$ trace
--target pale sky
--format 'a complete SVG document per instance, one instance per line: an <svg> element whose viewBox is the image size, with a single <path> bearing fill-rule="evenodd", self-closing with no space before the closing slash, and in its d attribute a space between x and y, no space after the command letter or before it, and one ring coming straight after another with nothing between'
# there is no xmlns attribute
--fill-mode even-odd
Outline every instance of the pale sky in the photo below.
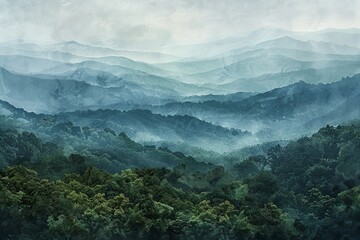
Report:
<svg viewBox="0 0 360 240"><path fill-rule="evenodd" d="M130 46L157 46L198 43L239 35L266 26L276 27L298 31L309 31L327 28L360 28L360 0L205 0L86 0L0 0L0 41L15 39L22 39L36 41L59 42L72 40L84 43L108 43L115 42L119 45Z"/></svg>

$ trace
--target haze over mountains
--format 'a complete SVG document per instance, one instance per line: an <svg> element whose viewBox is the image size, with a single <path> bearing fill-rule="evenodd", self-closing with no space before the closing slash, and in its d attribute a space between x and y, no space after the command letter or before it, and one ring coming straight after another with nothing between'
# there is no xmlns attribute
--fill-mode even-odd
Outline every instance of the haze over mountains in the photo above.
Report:
<svg viewBox="0 0 360 240"><path fill-rule="evenodd" d="M242 37L229 38L213 42L164 48L159 53L81 44L74 41L55 44L32 43L19 40L0 43L0 99L17 108L22 108L26 111L56 116L59 121L70 121L81 126L91 126L97 128L111 128L118 132L124 132L136 141L157 143L172 142L185 143L196 147L220 152L234 150L264 141L286 140L310 133L327 123L337 124L359 118L360 88L360 29L329 29L313 32L295 32L273 28L262 28ZM12 112L4 107L3 112Z"/></svg>
<svg viewBox="0 0 360 240"><path fill-rule="evenodd" d="M86 0L0 0L0 239L68 239L77 240L100 239L176 239L217 240L222 239L275 240L360 240L360 0L258 0L254 1L236 0Z"/></svg>

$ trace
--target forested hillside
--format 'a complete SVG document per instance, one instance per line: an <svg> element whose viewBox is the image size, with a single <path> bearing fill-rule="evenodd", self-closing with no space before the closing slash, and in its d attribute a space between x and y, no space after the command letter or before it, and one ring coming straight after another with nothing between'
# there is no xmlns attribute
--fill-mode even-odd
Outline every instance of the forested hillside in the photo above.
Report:
<svg viewBox="0 0 360 240"><path fill-rule="evenodd" d="M65 156L55 144L44 143L31 133L2 129L0 133L0 154L6 160L0 173L0 202L1 216L0 236L5 239L146 239L355 239L360 235L360 173L359 169L360 145L360 125L355 123L348 126L326 126L310 137L306 137L290 143L284 147L278 145L270 149L266 155L252 156L238 163L232 168L214 167L210 170L201 172L193 171L185 161L173 168L155 168L124 170L117 173L110 173L100 168L93 167L92 159L76 154Z"/></svg>

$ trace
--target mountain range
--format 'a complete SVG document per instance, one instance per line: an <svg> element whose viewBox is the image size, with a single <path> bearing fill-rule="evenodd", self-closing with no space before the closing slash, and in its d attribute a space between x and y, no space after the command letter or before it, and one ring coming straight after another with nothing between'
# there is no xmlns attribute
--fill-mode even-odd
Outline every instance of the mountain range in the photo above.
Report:
<svg viewBox="0 0 360 240"><path fill-rule="evenodd" d="M196 102L189 101L168 103L164 105L148 107L153 111L160 114L183 115L188 115L223 126L248 130L256 134L261 138L268 138L262 134L270 135L268 140L283 139L288 139L301 133L303 134L322 125L330 124L337 124L359 118L360 73L352 77L348 77L336 82L325 84L310 84L300 81L284 87L278 88L262 93L251 95L243 99L230 99L226 101L221 101L213 99Z"/></svg>
<svg viewBox="0 0 360 240"><path fill-rule="evenodd" d="M118 133L123 132L136 141L142 143L164 144L175 148L176 143L220 152L229 151L268 141L288 140L311 133L327 123L338 124L359 118L358 102L359 98L360 48L359 43L360 33L359 29L329 29L313 32L294 32L282 29L264 28L245 35L206 43L163 48L157 52L136 51L107 46L103 44L88 45L73 41L54 44L33 43L20 40L0 43L0 98L13 106L38 115L46 114L46 118L53 117L60 123L70 122L81 127L89 126L98 129L110 128ZM1 112L8 113L13 111L5 108Z"/></svg>

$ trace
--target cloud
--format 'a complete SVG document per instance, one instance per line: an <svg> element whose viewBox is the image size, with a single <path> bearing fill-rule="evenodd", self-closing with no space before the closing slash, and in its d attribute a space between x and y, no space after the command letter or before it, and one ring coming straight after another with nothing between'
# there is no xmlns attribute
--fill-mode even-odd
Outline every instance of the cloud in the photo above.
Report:
<svg viewBox="0 0 360 240"><path fill-rule="evenodd" d="M331 27L338 28L360 27L360 14L355 10L360 9L360 1L354 0L316 0L221 0L197 0L100 0L0 0L0 41L18 38L53 42L68 41L73 40L86 43L104 43L127 47L137 47L150 48L158 46L204 42L230 36L234 36L266 26L271 26L294 30L314 30Z"/></svg>

